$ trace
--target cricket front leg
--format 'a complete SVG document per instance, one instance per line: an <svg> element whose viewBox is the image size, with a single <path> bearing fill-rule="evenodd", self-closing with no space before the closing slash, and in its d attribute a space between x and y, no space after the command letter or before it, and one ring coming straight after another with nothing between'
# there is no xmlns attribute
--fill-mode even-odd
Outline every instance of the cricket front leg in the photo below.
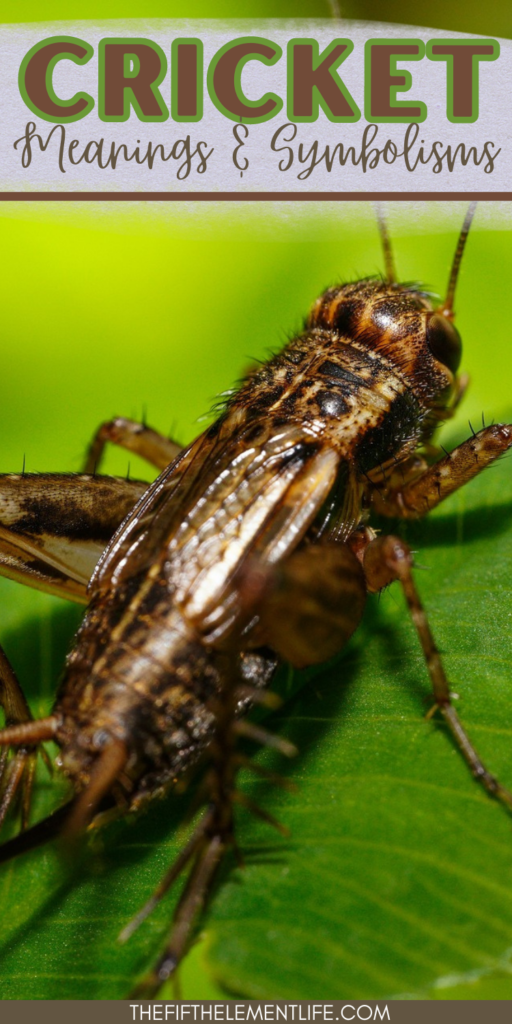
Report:
<svg viewBox="0 0 512 1024"><path fill-rule="evenodd" d="M373 491L373 500L376 511L387 516L415 519L423 516L436 506L494 462L512 447L512 425L501 424L488 427L481 430L414 479L403 484Z"/></svg>
<svg viewBox="0 0 512 1024"><path fill-rule="evenodd" d="M435 704L431 714L439 710L475 779L481 783L488 792L512 811L512 794L499 782L482 761L453 707L449 683L412 575L413 558L410 548L399 538L392 536L383 536L371 541L366 549L363 559L363 567L369 592L377 592L395 580L400 581L423 652L433 691Z"/></svg>
<svg viewBox="0 0 512 1024"><path fill-rule="evenodd" d="M181 446L173 440L165 437L146 425L122 417L118 417L102 424L97 430L89 447L84 468L85 473L96 473L99 468L106 444L112 443L123 448L144 459L160 470L164 469L174 460L181 450Z"/></svg>

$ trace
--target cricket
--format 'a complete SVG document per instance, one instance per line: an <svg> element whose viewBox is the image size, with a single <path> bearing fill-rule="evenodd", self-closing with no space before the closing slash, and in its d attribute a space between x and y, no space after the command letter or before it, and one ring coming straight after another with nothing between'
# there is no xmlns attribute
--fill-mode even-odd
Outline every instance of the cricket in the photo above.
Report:
<svg viewBox="0 0 512 1024"><path fill-rule="evenodd" d="M0 700L6 723L0 731L0 827L8 815L19 814L20 832L0 847L1 862L58 837L65 851L83 834L121 816L132 815L197 773L195 825L189 838L152 896L120 934L126 942L174 883L183 885L167 939L156 962L131 993L149 999L176 973L193 939L222 862L230 850L239 858L235 817L238 804L284 833L286 827L238 788L242 766L278 785L284 781L251 761L243 745L247 739L293 757L294 746L246 716L253 706L276 707L271 682L281 662L300 669L323 663L340 652L360 623L367 598L396 582L403 590L432 689L431 716L440 715L475 781L510 812L512 793L481 759L456 710L450 686L415 580L413 552L402 538L375 528L373 519L420 519L512 448L512 424L484 426L449 453L437 443L437 430L454 415L469 381L460 371L463 344L454 323L457 279L476 204L471 203L461 228L445 293L440 302L416 284L400 284L384 214L377 210L386 274L330 287L314 304L301 332L265 363L250 368L237 387L226 394L214 423L185 449L145 424L120 417L102 424L93 438L81 474L11 474L0 476L0 574L87 607L68 658L51 715L34 721L14 670L0 647ZM29 818L37 757L50 761L43 743L52 740L60 750L54 767L69 780L71 797L49 817L33 825ZM148 461L159 473L153 484L101 474L104 448L116 444Z"/></svg>

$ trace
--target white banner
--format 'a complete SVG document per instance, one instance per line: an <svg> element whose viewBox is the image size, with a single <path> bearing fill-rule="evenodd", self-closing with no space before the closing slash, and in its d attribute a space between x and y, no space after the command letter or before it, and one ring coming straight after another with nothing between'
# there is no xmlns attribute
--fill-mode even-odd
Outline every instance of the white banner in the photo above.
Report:
<svg viewBox="0 0 512 1024"><path fill-rule="evenodd" d="M512 129L512 42L406 26L348 21L195 22L150 21L7 26L0 28L0 188L4 193L39 192L117 193L230 196L322 195L384 193L511 193Z"/></svg>

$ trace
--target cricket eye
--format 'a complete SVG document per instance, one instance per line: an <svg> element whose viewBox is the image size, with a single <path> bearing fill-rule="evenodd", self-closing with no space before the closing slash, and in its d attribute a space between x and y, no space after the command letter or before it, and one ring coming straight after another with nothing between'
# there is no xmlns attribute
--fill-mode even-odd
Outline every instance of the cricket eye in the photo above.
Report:
<svg viewBox="0 0 512 1024"><path fill-rule="evenodd" d="M459 333L452 323L443 315L434 313L428 320L427 329L427 343L432 354L435 358L454 373L458 370L461 359L462 351L462 343Z"/></svg>

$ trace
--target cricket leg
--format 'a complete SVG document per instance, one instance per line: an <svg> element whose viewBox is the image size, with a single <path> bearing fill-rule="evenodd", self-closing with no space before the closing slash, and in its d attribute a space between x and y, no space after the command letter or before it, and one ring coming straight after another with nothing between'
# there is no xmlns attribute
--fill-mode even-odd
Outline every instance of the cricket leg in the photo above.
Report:
<svg viewBox="0 0 512 1024"><path fill-rule="evenodd" d="M105 477L98 478L68 474L0 475L0 573L28 585L86 604L89 578L97 561L112 535L145 489L145 484ZM26 827L38 747L41 742L54 737L57 727L56 718L33 721L27 702L8 659L0 647L0 704L5 714L5 727L0 730L0 827L17 793L21 793L22 827ZM47 760L44 750L40 747L43 757Z"/></svg>
<svg viewBox="0 0 512 1024"><path fill-rule="evenodd" d="M87 600L86 591L92 572L106 546L120 524L135 505L148 485L144 483L108 477L97 477L73 474L0 475L0 574L33 587L84 604Z"/></svg>
<svg viewBox="0 0 512 1024"><path fill-rule="evenodd" d="M130 994L131 997L153 998L164 983L173 976L188 948L192 928L204 907L217 870L226 850L226 844L218 830L211 832L212 816L207 812L185 846L149 901L123 931L119 937L120 941L126 941L153 909L181 873L192 862L192 866L174 915L171 935L165 950L153 970L144 977Z"/></svg>
<svg viewBox="0 0 512 1024"><path fill-rule="evenodd" d="M260 608L260 621L255 634L259 643L268 645L297 669L326 661L341 650L360 622L366 600L366 584L359 560L347 544L325 542L303 548L293 553L275 572L274 580L270 579L270 589Z"/></svg>
<svg viewBox="0 0 512 1024"><path fill-rule="evenodd" d="M487 467L512 447L512 425L499 424L482 429L439 461L405 485L374 491L373 498L376 511L386 516L408 518L420 518Z"/></svg>
<svg viewBox="0 0 512 1024"><path fill-rule="evenodd" d="M424 655L434 694L435 704L433 711L438 710L442 715L457 745L476 780L480 782L488 792L512 811L512 795L490 772L482 761L467 734L452 704L449 683L412 575L413 558L409 547L400 539L391 535L371 540L364 554L363 565L369 592L377 592L396 579L401 584Z"/></svg>
<svg viewBox="0 0 512 1024"><path fill-rule="evenodd" d="M96 473L99 468L106 444L113 443L141 457L160 470L164 469L174 460L181 450L181 446L172 440L165 437L146 425L122 417L118 417L110 421L105 422L98 428L89 447L84 468L85 473Z"/></svg>
<svg viewBox="0 0 512 1024"><path fill-rule="evenodd" d="M21 745L16 744L12 749L13 756L9 760L10 746L2 745L0 757L0 829L4 821L7 813L18 793L21 793L21 819L22 831L27 827L37 754L37 743L30 742L28 735ZM3 649L0 646L0 704L5 714L5 726L14 736L29 732L35 727L29 707L15 673ZM45 752L41 749L43 756L48 764Z"/></svg>

